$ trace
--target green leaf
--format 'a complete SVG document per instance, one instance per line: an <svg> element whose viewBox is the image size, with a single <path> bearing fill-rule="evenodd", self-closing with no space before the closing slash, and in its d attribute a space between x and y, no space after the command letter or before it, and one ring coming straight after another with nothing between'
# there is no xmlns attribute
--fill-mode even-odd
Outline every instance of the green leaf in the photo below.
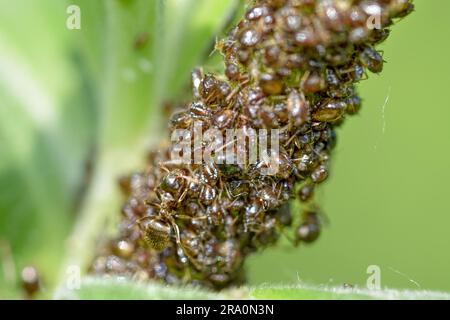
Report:
<svg viewBox="0 0 450 320"><path fill-rule="evenodd" d="M206 290L187 286L185 287L174 287L157 283L144 283L134 282L130 280L117 278L98 278L88 277L83 279L80 287L75 289L70 290L65 288L58 290L55 295L55 299L85 299L89 300L96 299L105 299L114 300L121 299L125 300L136 299L140 300L161 299L224 299L225 295L216 293Z"/></svg>
<svg viewBox="0 0 450 320"><path fill-rule="evenodd" d="M298 299L305 300L370 300L374 299L381 300L427 300L425 299L450 300L450 294L446 293L429 291L422 291L402 290L388 289L372 290L356 288L340 288L324 286L297 285L295 286L270 286L265 286L254 288L250 290L250 297L257 299L281 299L294 300Z"/></svg>
<svg viewBox="0 0 450 320"><path fill-rule="evenodd" d="M391 289L373 290L354 288L339 288L324 286L298 285L292 286L275 286L267 285L250 288L244 287L215 292L190 286L175 287L154 282L137 282L124 278L102 277L104 278L87 277L82 280L79 288L70 290L63 286L57 291L55 298L60 299L139 299L143 300L152 299L248 299L275 300L279 299L288 300L371 300L375 299L388 300L450 299L450 294L438 292L425 291L395 290Z"/></svg>

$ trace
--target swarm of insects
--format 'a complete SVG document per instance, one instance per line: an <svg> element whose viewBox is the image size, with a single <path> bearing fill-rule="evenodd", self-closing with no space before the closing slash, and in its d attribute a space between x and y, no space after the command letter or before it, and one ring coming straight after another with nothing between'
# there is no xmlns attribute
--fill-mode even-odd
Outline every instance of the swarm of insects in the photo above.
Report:
<svg viewBox="0 0 450 320"><path fill-rule="evenodd" d="M91 267L92 272L126 275L142 279L159 279L169 283L194 283L218 289L245 281L243 263L247 255L275 243L283 232L294 230L290 238L295 245L313 242L320 234L321 219L313 198L315 187L328 178L330 154L336 142L335 129L349 115L357 113L361 106L361 100L356 91L355 84L366 77L366 69L376 74L383 70L383 57L374 47L387 38L394 18L403 18L414 9L409 0L259 0L247 11L245 16L216 47L224 55L225 75L205 74L199 69L192 73L193 101L171 117L169 127L171 135L179 129L194 135L197 124L201 124L201 133L212 127L225 135L226 129L277 129L279 134L277 150L270 149L271 162L260 159L254 163L237 164L221 161L219 152L207 161L196 162L190 154L188 163L173 161L174 143L149 154L147 166L141 171L121 180L121 186L127 197L117 237L101 250ZM302 212L290 214L288 201L296 197L304 203ZM243 147L231 140L226 146L238 154L248 154L248 143ZM212 141L202 141L196 148L203 152L210 149ZM275 163L278 170L271 172L266 169Z"/></svg>

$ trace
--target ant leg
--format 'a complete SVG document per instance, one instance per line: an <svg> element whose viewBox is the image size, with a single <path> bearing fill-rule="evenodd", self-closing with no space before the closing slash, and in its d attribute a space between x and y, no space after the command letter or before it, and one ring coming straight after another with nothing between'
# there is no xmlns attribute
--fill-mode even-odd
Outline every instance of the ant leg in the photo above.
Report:
<svg viewBox="0 0 450 320"><path fill-rule="evenodd" d="M183 201L186 196L186 195L188 191L188 190L186 187L185 189L181 195L177 202L180 203Z"/></svg>
<svg viewBox="0 0 450 320"><path fill-rule="evenodd" d="M207 216L193 217L186 215L181 215L175 214L177 215L173 215L177 218L188 220L201 220L209 218Z"/></svg>
<svg viewBox="0 0 450 320"><path fill-rule="evenodd" d="M173 219L174 218L170 218L171 222L176 234L176 242L178 246L178 247L181 251L189 260L194 266L196 268L199 270L201 270L203 269L198 263L185 249L181 241L181 238L179 228L178 226ZM178 254L180 255L179 251Z"/></svg>

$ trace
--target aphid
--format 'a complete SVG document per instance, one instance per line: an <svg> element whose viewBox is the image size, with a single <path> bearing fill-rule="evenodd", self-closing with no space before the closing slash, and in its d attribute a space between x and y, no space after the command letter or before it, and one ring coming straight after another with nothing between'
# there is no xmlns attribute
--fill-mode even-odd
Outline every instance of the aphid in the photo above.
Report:
<svg viewBox="0 0 450 320"><path fill-rule="evenodd" d="M374 49L370 47L366 47L360 54L360 60L363 65L369 70L374 73L379 73L382 71L383 67L383 59L379 52Z"/></svg>
<svg viewBox="0 0 450 320"><path fill-rule="evenodd" d="M265 73L260 76L259 84L266 95L276 95L280 94L283 90L284 85L283 84L282 80L271 74Z"/></svg>
<svg viewBox="0 0 450 320"><path fill-rule="evenodd" d="M319 166L319 167L314 170L311 174L311 178L314 183L320 183L324 181L328 176L328 171L326 166L322 165Z"/></svg>
<svg viewBox="0 0 450 320"><path fill-rule="evenodd" d="M214 115L214 119L213 122L215 126L219 129L224 129L222 128L230 127L231 124L236 117L236 111L230 109L227 109L220 111Z"/></svg>
<svg viewBox="0 0 450 320"><path fill-rule="evenodd" d="M303 95L300 95L294 88L289 94L287 100L287 108L289 115L290 120L292 121L295 126L299 126L309 120L310 115L309 112L309 107L308 103Z"/></svg>
<svg viewBox="0 0 450 320"><path fill-rule="evenodd" d="M234 63L228 63L225 68L225 75L231 80L238 80L240 76L240 73L238 65Z"/></svg>
<svg viewBox="0 0 450 320"><path fill-rule="evenodd" d="M410 0L395 0L390 4L389 8L391 16L394 17L402 18L406 16L411 13L414 9L414 5L412 4Z"/></svg>
<svg viewBox="0 0 450 320"><path fill-rule="evenodd" d="M331 100L318 107L313 113L312 118L317 121L324 122L333 122L341 118L345 111L347 106L344 100Z"/></svg>
<svg viewBox="0 0 450 320"><path fill-rule="evenodd" d="M367 16L365 12L358 6L352 6L347 12L344 18L347 24L353 27L359 27L364 26L367 22Z"/></svg>
<svg viewBox="0 0 450 320"><path fill-rule="evenodd" d="M315 155L307 153L306 153L302 155L297 166L298 170L302 172L306 172L312 169L315 165L317 161Z"/></svg>
<svg viewBox="0 0 450 320"><path fill-rule="evenodd" d="M250 28L248 29L243 31L240 36L240 43L245 46L247 47L251 47L256 45L260 41L261 37L257 30Z"/></svg>
<svg viewBox="0 0 450 320"><path fill-rule="evenodd" d="M304 222L297 228L296 233L296 242L298 243L302 242L306 243L310 243L314 241L319 237L320 233L320 222L316 212L304 212Z"/></svg>
<svg viewBox="0 0 450 320"><path fill-rule="evenodd" d="M283 18L283 27L286 31L290 32L294 32L298 30L301 26L301 21L302 23L301 17L298 12L298 11L293 8L286 8L285 10L281 9L281 14Z"/></svg>
<svg viewBox="0 0 450 320"><path fill-rule="evenodd" d="M314 184L308 183L303 186L300 189L298 193L299 199L304 202L306 202L313 198L314 192Z"/></svg>
<svg viewBox="0 0 450 320"><path fill-rule="evenodd" d="M194 102L190 105L189 112L190 114L193 119L204 119L208 118L211 112L208 106L206 105L202 102Z"/></svg>
<svg viewBox="0 0 450 320"><path fill-rule="evenodd" d="M208 222L209 223L213 225L222 225L223 223L224 211L221 205L218 201L217 199L211 203L206 209L206 214Z"/></svg>
<svg viewBox="0 0 450 320"><path fill-rule="evenodd" d="M350 42L356 44L358 44L363 42L366 40L370 33L369 29L366 28L368 27L362 26L354 28L350 31L349 38Z"/></svg>
<svg viewBox="0 0 450 320"><path fill-rule="evenodd" d="M326 87L325 79L324 78L320 73L316 72L309 72L311 73L306 73L301 82L301 87L304 92L308 94L316 93L325 89Z"/></svg>
<svg viewBox="0 0 450 320"><path fill-rule="evenodd" d="M369 39L372 44L377 44L382 42L386 40L388 37L390 33L390 30L385 28L386 29L376 29L372 30L371 34Z"/></svg>
<svg viewBox="0 0 450 320"><path fill-rule="evenodd" d="M248 20L257 20L269 14L270 10L267 6L263 5L259 6L255 6L248 10L245 16Z"/></svg>
<svg viewBox="0 0 450 320"><path fill-rule="evenodd" d="M327 69L326 72L326 80L328 85L330 86L334 86L336 87L340 85L341 83L341 82L335 71L331 69Z"/></svg>
<svg viewBox="0 0 450 320"><path fill-rule="evenodd" d="M202 98L206 104L215 103L222 99L226 97L229 92L229 88L228 84L218 79L214 76L208 73L203 79L199 89Z"/></svg>
<svg viewBox="0 0 450 320"><path fill-rule="evenodd" d="M295 34L295 41L297 45L308 48L308 47L312 47L316 46L319 42L319 38L311 27L305 27Z"/></svg>
<svg viewBox="0 0 450 320"><path fill-rule="evenodd" d="M199 200L205 205L210 205L215 200L217 196L217 192L215 188L209 185L206 185L202 187L199 195Z"/></svg>
<svg viewBox="0 0 450 320"><path fill-rule="evenodd" d="M329 28L334 31L343 32L346 26L343 22L343 17L344 15L336 4L336 1L330 0L326 1L319 1L316 7L317 14L319 19Z"/></svg>
<svg viewBox="0 0 450 320"><path fill-rule="evenodd" d="M39 274L36 268L32 266L26 266L22 271L21 275L22 285L23 288L26 294L27 299L32 299L35 295L40 289L41 285L41 282Z"/></svg>
<svg viewBox="0 0 450 320"><path fill-rule="evenodd" d="M114 254L115 254L120 257L125 259L130 258L134 251L134 245L131 241L123 240L118 240L120 241L115 241L112 246Z"/></svg>
<svg viewBox="0 0 450 320"><path fill-rule="evenodd" d="M263 105L265 106L259 107L258 114L259 120L262 120L261 121L257 123L261 123L267 128L276 128L279 126L277 114L276 114L271 106Z"/></svg>
<svg viewBox="0 0 450 320"><path fill-rule="evenodd" d="M138 34L135 39L134 42L134 47L136 50L143 49L147 44L149 40L150 36L148 32L143 32L139 34Z"/></svg>
<svg viewBox="0 0 450 320"><path fill-rule="evenodd" d="M191 80L193 97L196 99L200 99L201 98L200 87L202 83L203 75L202 71L200 69L196 69L192 71L191 76Z"/></svg>
<svg viewBox="0 0 450 320"><path fill-rule="evenodd" d="M352 96L351 96L346 99L346 112L351 115L356 114L358 113L360 109L362 104L361 99L358 95L354 95Z"/></svg>
<svg viewBox="0 0 450 320"><path fill-rule="evenodd" d="M278 46L274 45L270 45L264 49L264 54L265 60L268 65L276 65L276 63L278 63L280 55L280 49Z"/></svg>

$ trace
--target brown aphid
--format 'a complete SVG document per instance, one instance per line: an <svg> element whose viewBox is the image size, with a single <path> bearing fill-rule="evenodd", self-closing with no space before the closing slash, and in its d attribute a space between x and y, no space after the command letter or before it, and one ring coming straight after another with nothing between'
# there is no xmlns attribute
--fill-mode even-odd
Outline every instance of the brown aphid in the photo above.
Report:
<svg viewBox="0 0 450 320"><path fill-rule="evenodd" d="M283 21L282 25L285 30L289 32L294 32L299 30L301 26L302 22L301 16L299 15L298 11L291 7L286 7L288 8L281 9L282 23Z"/></svg>
<svg viewBox="0 0 450 320"><path fill-rule="evenodd" d="M391 16L391 17L402 18L406 16L411 13L414 9L414 6L410 0L396 0L392 1L389 7L389 12Z"/></svg>
<svg viewBox="0 0 450 320"><path fill-rule="evenodd" d="M322 165L321 165L315 169L311 174L311 178L314 183L320 183L324 181L328 176L328 171L326 166Z"/></svg>
<svg viewBox="0 0 450 320"><path fill-rule="evenodd" d="M192 118L197 119L204 119L208 118L211 112L210 108L207 105L200 101L196 101L198 102L194 102L190 105L189 112Z"/></svg>
<svg viewBox="0 0 450 320"><path fill-rule="evenodd" d="M362 103L361 98L357 95L353 95L346 99L346 112L351 115L357 114L361 108Z"/></svg>
<svg viewBox="0 0 450 320"><path fill-rule="evenodd" d="M242 31L239 40L242 45L246 47L252 47L258 44L261 38L261 34L257 30L252 28L248 28L248 29Z"/></svg>
<svg viewBox="0 0 450 320"><path fill-rule="evenodd" d="M252 8L248 10L245 16L248 20L257 20L269 14L270 12L270 8L264 5L260 5L258 6L252 7Z"/></svg>
<svg viewBox="0 0 450 320"><path fill-rule="evenodd" d="M171 238L172 232L170 223L167 222L162 219L150 217L146 217L139 220L138 223L140 229L143 235L143 237L149 247L157 251L161 251L169 246L171 242Z"/></svg>
<svg viewBox="0 0 450 320"><path fill-rule="evenodd" d="M259 84L263 91L266 95L278 95L282 93L284 85L282 80L271 74L265 73L260 76Z"/></svg>
<svg viewBox="0 0 450 320"><path fill-rule="evenodd" d="M274 65L278 63L280 56L280 49L278 46L274 45L270 45L264 49L264 54L265 60L268 65Z"/></svg>
<svg viewBox="0 0 450 320"><path fill-rule="evenodd" d="M290 119L296 127L308 121L310 116L308 103L303 95L299 94L297 90L293 89L289 94L287 100L287 108L289 115Z"/></svg>
<svg viewBox="0 0 450 320"><path fill-rule="evenodd" d="M366 25L367 21L367 16L365 12L358 6L351 6L353 7L349 8L344 16L345 22L349 25L353 27L360 27Z"/></svg>
<svg viewBox="0 0 450 320"><path fill-rule="evenodd" d="M329 68L328 68L325 73L326 81L329 86L332 86L336 87L340 85L341 83L341 81L335 71Z"/></svg>
<svg viewBox="0 0 450 320"><path fill-rule="evenodd" d="M305 27L295 34L295 41L297 45L302 47L309 48L317 46L319 42L319 38L318 36L311 27Z"/></svg>
<svg viewBox="0 0 450 320"><path fill-rule="evenodd" d="M360 53L359 58L362 64L369 70L374 73L379 73L382 71L384 62L382 57L380 53L376 50L375 49L370 47L367 47Z"/></svg>
<svg viewBox="0 0 450 320"><path fill-rule="evenodd" d="M133 253L135 248L133 243L129 241L125 240L120 240L118 241L114 241L113 246L112 245L114 254L120 257L125 259L130 258Z"/></svg>
<svg viewBox="0 0 450 320"><path fill-rule="evenodd" d="M249 63L250 59L250 54L249 50L243 49L241 49L237 51L237 58L238 60L241 64L246 65Z"/></svg>
<svg viewBox="0 0 450 320"><path fill-rule="evenodd" d="M218 79L212 75L206 75L204 78L200 87L200 94L205 103L210 104L215 104L224 100L228 95L231 91L229 84L226 82Z"/></svg>
<svg viewBox="0 0 450 320"><path fill-rule="evenodd" d="M316 11L319 19L331 30L340 32L345 30L346 26L343 22L344 18L346 12L341 12L341 8L336 5L336 1L330 0L326 1L319 1L316 7Z"/></svg>
<svg viewBox="0 0 450 320"><path fill-rule="evenodd" d="M351 30L349 34L349 41L354 44L359 44L365 41L370 34L371 29L370 31L366 26L359 26L361 27L356 27Z"/></svg>
<svg viewBox="0 0 450 320"><path fill-rule="evenodd" d="M293 219L289 204L290 203L286 203L279 209L277 210L276 217L278 223L282 225L280 226L284 226L288 227L292 225L293 221Z"/></svg>
<svg viewBox="0 0 450 320"><path fill-rule="evenodd" d="M310 183L307 183L300 188L298 194L299 199L303 202L306 202L312 199L314 195L314 184Z"/></svg>
<svg viewBox="0 0 450 320"><path fill-rule="evenodd" d="M148 32L143 32L139 34L135 38L133 47L137 50L143 49L147 44L149 40L150 36Z"/></svg>
<svg viewBox="0 0 450 320"><path fill-rule="evenodd" d="M230 127L231 123L233 122L236 116L236 111L230 109L227 109L220 111L214 115L213 122L215 126L219 129Z"/></svg>
<svg viewBox="0 0 450 320"><path fill-rule="evenodd" d="M388 37L390 33L390 30L386 28L384 29L373 29L369 37L369 41L373 44L377 44L382 42L386 40Z"/></svg>
<svg viewBox="0 0 450 320"><path fill-rule="evenodd" d="M191 80L192 92L195 99L199 99L201 98L200 87L202 83L203 75L203 71L202 73L201 69L194 69L191 74Z"/></svg>
<svg viewBox="0 0 450 320"><path fill-rule="evenodd" d="M266 128L275 128L279 126L277 114L276 114L271 106L264 105L264 106L258 108L258 116L261 121L262 125L263 123Z"/></svg>
<svg viewBox="0 0 450 320"><path fill-rule="evenodd" d="M128 176L123 176L119 178L118 182L121 190L124 195L128 195L132 192L131 185L130 177Z"/></svg>
<svg viewBox="0 0 450 320"><path fill-rule="evenodd" d="M238 80L240 77L240 71L238 65L234 63L227 63L225 69L225 75L231 80Z"/></svg>
<svg viewBox="0 0 450 320"><path fill-rule="evenodd" d="M301 242L308 243L314 242L319 237L320 233L320 222L316 212L306 212L304 215L304 221L297 229L295 234L297 243Z"/></svg>
<svg viewBox="0 0 450 320"><path fill-rule="evenodd" d="M184 110L173 113L169 120L169 125L170 129L174 130L175 129L188 129L191 125L193 121L193 119L190 115L189 113Z"/></svg>
<svg viewBox="0 0 450 320"><path fill-rule="evenodd" d="M199 196L199 200L205 205L210 205L216 199L217 195L217 190L213 187L209 185L204 185L201 189Z"/></svg>
<svg viewBox="0 0 450 320"><path fill-rule="evenodd" d="M332 122L336 121L342 117L346 109L346 105L345 101L341 100L333 100L327 102L319 107L318 109L313 112L313 119L317 121L324 122Z"/></svg>
<svg viewBox="0 0 450 320"><path fill-rule="evenodd" d="M38 272L36 268L32 266L27 266L22 270L21 275L22 286L25 292L27 300L28 299L32 299L35 295L40 289L41 285L40 277Z"/></svg>
<svg viewBox="0 0 450 320"><path fill-rule="evenodd" d="M225 271L230 272L236 268L241 262L241 255L237 241L232 239L229 239L217 245L216 250L218 256L222 258L223 267Z"/></svg>
<svg viewBox="0 0 450 320"><path fill-rule="evenodd" d="M324 77L318 72L309 72L305 74L305 75L302 79L301 83L301 87L304 92L308 94L311 94L316 93L325 89L326 87L326 83Z"/></svg>

